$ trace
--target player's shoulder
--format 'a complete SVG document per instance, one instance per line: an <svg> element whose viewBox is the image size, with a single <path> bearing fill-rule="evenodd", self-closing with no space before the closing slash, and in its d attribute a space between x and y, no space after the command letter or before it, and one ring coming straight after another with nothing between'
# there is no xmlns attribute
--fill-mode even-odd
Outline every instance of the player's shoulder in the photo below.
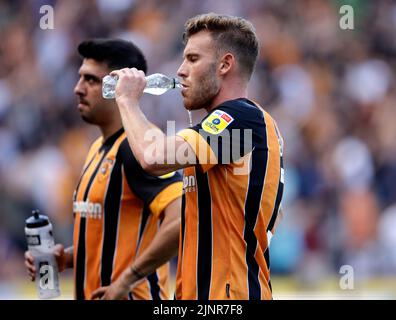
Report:
<svg viewBox="0 0 396 320"><path fill-rule="evenodd" d="M103 137L102 136L98 136L100 137L97 137L91 145L91 148L97 147L102 145L103 141Z"/></svg>
<svg viewBox="0 0 396 320"><path fill-rule="evenodd" d="M101 147L103 142L103 138L101 136L97 138L96 138L94 142L91 145L89 149L89 154L92 153L94 153L98 151Z"/></svg>
<svg viewBox="0 0 396 320"><path fill-rule="evenodd" d="M223 120L227 122L227 125L232 123L232 126L238 126L244 123L249 123L253 120L258 120L263 118L263 111L259 105L245 98L238 98L240 99L229 100L222 103L213 110L208 116L209 120L213 120L217 118L223 122Z"/></svg>
<svg viewBox="0 0 396 320"><path fill-rule="evenodd" d="M119 158L123 161L125 162L129 162L139 166L138 162L135 157L127 139L125 136L119 146L118 153Z"/></svg>
<svg viewBox="0 0 396 320"><path fill-rule="evenodd" d="M255 103L248 99L244 98L238 98L240 99L229 100L224 102L217 107L214 111L219 110L229 113L229 114L244 118L254 116L252 115L262 114L262 111L257 103Z"/></svg>
<svg viewBox="0 0 396 320"><path fill-rule="evenodd" d="M127 139L127 137L125 136L120 144L119 149L125 151L132 151Z"/></svg>
<svg viewBox="0 0 396 320"><path fill-rule="evenodd" d="M244 98L238 98L240 99L229 100L222 103L210 112L202 123L203 130L206 126L213 131L220 132L227 127L232 128L242 128L247 127L252 128L263 123L264 113L260 106L249 100Z"/></svg>
<svg viewBox="0 0 396 320"><path fill-rule="evenodd" d="M144 172L144 171L140 164L134 155L132 150L126 137L125 137L121 143L119 149L118 153L125 167L126 172L129 172L130 169L133 169L135 174L135 178L137 177L136 173L139 172L143 173L148 176L148 174ZM175 171L161 176L157 177L152 176L151 178L155 179L157 178L163 180L165 180L169 178L173 178L177 181L181 180L181 174Z"/></svg>

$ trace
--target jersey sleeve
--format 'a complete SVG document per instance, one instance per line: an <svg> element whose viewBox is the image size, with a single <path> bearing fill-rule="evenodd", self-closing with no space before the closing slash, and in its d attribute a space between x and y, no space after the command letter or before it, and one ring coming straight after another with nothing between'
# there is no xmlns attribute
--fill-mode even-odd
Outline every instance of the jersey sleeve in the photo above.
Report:
<svg viewBox="0 0 396 320"><path fill-rule="evenodd" d="M180 173L176 172L169 173L160 177L157 177L150 175L144 171L134 156L132 151L129 146L127 139L125 139L122 143L119 149L123 162L125 176L129 186L135 195L142 199L145 205L149 206L151 212L158 217L165 208L174 200L182 195L182 179Z"/></svg>
<svg viewBox="0 0 396 320"><path fill-rule="evenodd" d="M238 101L231 103L224 103L214 110L199 124L193 127L179 131L177 135L187 141L195 153L198 163L204 173L217 164L229 164L237 161L248 153L252 151L255 141L258 138L254 128L262 125L264 121L262 112L256 107L249 104Z"/></svg>

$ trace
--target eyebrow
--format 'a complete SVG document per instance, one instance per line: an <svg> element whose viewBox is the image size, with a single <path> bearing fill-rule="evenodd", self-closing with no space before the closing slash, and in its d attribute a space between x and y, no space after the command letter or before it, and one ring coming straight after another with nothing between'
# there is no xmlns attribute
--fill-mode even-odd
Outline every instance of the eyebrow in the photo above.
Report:
<svg viewBox="0 0 396 320"><path fill-rule="evenodd" d="M86 78L90 78L98 82L101 82L102 80L102 79L95 75L90 73L83 73L79 72L79 75L84 77L86 80Z"/></svg>

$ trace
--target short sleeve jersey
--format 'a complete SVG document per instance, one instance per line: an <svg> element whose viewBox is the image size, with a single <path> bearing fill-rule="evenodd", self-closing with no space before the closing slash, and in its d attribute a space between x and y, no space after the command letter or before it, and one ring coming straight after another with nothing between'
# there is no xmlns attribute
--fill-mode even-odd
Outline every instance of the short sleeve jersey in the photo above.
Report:
<svg viewBox="0 0 396 320"><path fill-rule="evenodd" d="M217 107L195 127L182 130L177 134L187 141L196 155L197 165L184 169L183 185L182 220L176 290L176 299L271 299L269 248L267 234L272 232L277 218L283 192L283 140L273 118L257 104L243 98L224 102Z"/></svg>
<svg viewBox="0 0 396 320"><path fill-rule="evenodd" d="M74 194L73 210L75 219L73 240L74 248L75 299L90 299L92 292L101 286L106 286L118 278L123 271L146 249L154 237L160 225L163 211L169 203L182 195L182 186L181 177L177 172L160 177L154 177L144 172L134 156L128 144L125 133L123 128L105 141L101 138L97 139L90 148L82 173ZM130 292L127 298L132 299L168 299L169 264L165 264L150 275Z"/></svg>

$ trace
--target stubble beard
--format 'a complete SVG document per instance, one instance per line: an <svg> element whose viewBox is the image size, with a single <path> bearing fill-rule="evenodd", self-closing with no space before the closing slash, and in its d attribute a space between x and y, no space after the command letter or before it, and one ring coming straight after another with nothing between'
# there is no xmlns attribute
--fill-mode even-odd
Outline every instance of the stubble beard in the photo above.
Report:
<svg viewBox="0 0 396 320"><path fill-rule="evenodd" d="M81 115L82 120L87 123L90 124L96 124L90 119L92 118L90 118L85 115Z"/></svg>
<svg viewBox="0 0 396 320"><path fill-rule="evenodd" d="M188 100L184 99L184 107L188 110L196 110L208 107L212 102L218 93L220 88L220 86L216 78L216 64L214 63L209 66L209 67L207 72L203 73L203 76L196 80L196 89L192 93Z"/></svg>

